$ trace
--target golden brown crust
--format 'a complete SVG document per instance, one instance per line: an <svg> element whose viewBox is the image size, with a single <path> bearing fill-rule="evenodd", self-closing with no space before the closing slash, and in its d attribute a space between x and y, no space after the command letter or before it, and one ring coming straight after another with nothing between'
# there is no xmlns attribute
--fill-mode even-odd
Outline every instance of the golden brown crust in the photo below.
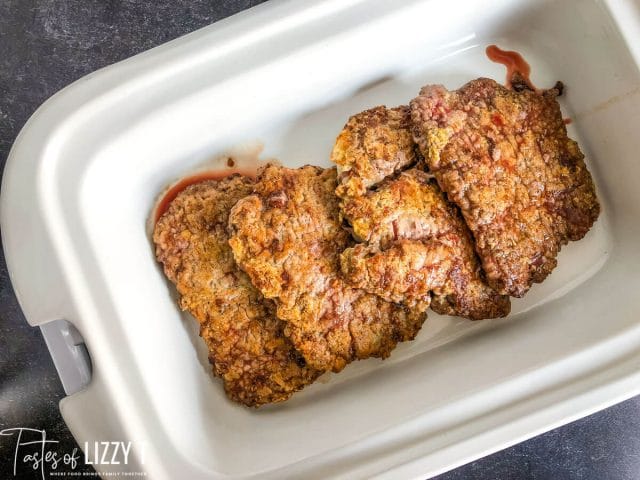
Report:
<svg viewBox="0 0 640 480"><path fill-rule="evenodd" d="M253 180L235 175L218 181L207 181L188 187L176 197L156 225L153 238L156 246L156 257L163 263L165 274L175 284L180 295L180 306L191 313L200 323L200 334L207 344L214 373L223 379L226 393L232 400L255 407L268 403L286 400L295 392L314 381L321 372L306 366L303 359L283 333L284 324L276 318L273 303L265 299L252 285L246 274L238 269L228 243L227 225L229 211L236 201L252 192Z"/></svg>
<svg viewBox="0 0 640 480"><path fill-rule="evenodd" d="M514 92L489 79L476 79L456 91L447 91L443 86L426 86L411 103L414 134L431 171L450 200L459 207L476 241L476 247L489 283L500 293L521 297L535 281L540 282L556 267L556 257L561 245L583 237L598 217L599 207L593 182L576 142L568 138L555 91L547 91L543 95L527 90Z"/></svg>
<svg viewBox="0 0 640 480"><path fill-rule="evenodd" d="M339 371L352 360L370 357L387 357L398 342L413 339L427 316L387 302L362 290L352 288L343 281L339 273L339 255L350 243L349 234L342 229L338 217L338 203L334 193L336 186L336 170L308 166L295 170L269 164L262 170L255 186L254 194L238 202L231 212L229 223L231 235L230 242L236 261L249 276L256 287L267 297L276 300L277 315L287 323L285 332L310 365L317 369Z"/></svg>
<svg viewBox="0 0 640 480"><path fill-rule="evenodd" d="M389 109L383 106L378 106L355 115L350 118L337 138L331 156L331 161L337 165L339 184L335 193L342 199L363 195L371 187L398 171L416 163L420 157L411 133L410 112L408 105Z"/></svg>
<svg viewBox="0 0 640 480"><path fill-rule="evenodd" d="M382 182L376 190L349 201L345 206L345 216L352 219L355 236L367 242L346 250L342 255L342 269L352 285L363 288L388 300L424 308L430 304L437 313L464 316L473 319L493 318L507 315L510 309L509 297L499 295L486 284L467 228L455 207L448 203L430 175L417 169L410 169L397 177Z"/></svg>
<svg viewBox="0 0 640 480"><path fill-rule="evenodd" d="M352 286L363 289L391 302L404 303L421 311L425 310L430 306L432 290L444 286L451 267L452 251L445 245L436 241L419 242L408 240L400 240L392 243L386 251L365 243L361 243L345 250L341 255L341 268L344 276Z"/></svg>
<svg viewBox="0 0 640 480"><path fill-rule="evenodd" d="M412 137L410 110L404 106L391 109L381 106L352 116L338 137L331 157L338 165L339 183L335 193L340 199L341 216L349 225L355 239L362 243L346 250L341 256L341 267L345 277L352 286L364 289L389 301L406 303L410 307L425 310L433 299L432 307L435 311L475 319L503 316L511 310L508 299L498 295L487 286L473 250L472 240L456 209L451 207L438 187L421 168L422 161ZM418 167L399 173L416 162Z"/></svg>

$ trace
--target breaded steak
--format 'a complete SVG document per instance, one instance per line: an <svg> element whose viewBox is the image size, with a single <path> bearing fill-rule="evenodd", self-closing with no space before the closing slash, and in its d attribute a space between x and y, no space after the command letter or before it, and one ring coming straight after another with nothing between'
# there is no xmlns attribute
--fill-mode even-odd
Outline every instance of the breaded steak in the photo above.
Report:
<svg viewBox="0 0 640 480"><path fill-rule="evenodd" d="M505 316L510 310L509 298L496 294L486 283L474 250L472 239L456 208L448 203L436 183L421 169L423 165L411 132L410 112L408 107L387 108L380 106L352 116L338 137L330 157L338 166L338 186L335 193L340 199L341 216L346 221L359 244L346 250L341 257L341 267L345 277L352 286L364 289L389 301L400 302L423 311L431 304L435 312L477 319ZM415 164L414 168L400 172Z"/></svg>
<svg viewBox="0 0 640 480"><path fill-rule="evenodd" d="M364 242L346 250L341 257L342 270L352 285L363 288L388 300L422 308L428 306L431 298L431 308L441 314L457 315L472 319L494 318L507 315L510 310L510 298L498 294L486 284L474 248L472 238L457 209L447 201L430 174L414 168L379 184L377 189L344 204L345 217L352 219L354 235Z"/></svg>
<svg viewBox="0 0 640 480"><path fill-rule="evenodd" d="M420 154L412 136L410 111L408 106L402 106L390 109L383 106L378 106L355 115L350 118L337 138L331 156L331 161L337 165L339 183L336 193L342 199L364 195L368 189L396 172L419 161Z"/></svg>
<svg viewBox="0 0 640 480"><path fill-rule="evenodd" d="M200 334L209 348L209 358L215 374L222 378L227 395L233 400L254 407L267 403L286 400L295 392L314 381L320 372L305 365L304 359L283 334L284 324L275 317L275 306L255 289L246 275L235 264L228 242L227 226L229 211L238 200L251 193L253 185L252 179L235 175L216 181L210 180L188 187L173 200L167 211L157 222L153 236L157 258L163 265L166 276L175 284L180 295L180 307L189 312L200 322Z"/></svg>
<svg viewBox="0 0 640 480"><path fill-rule="evenodd" d="M500 293L522 297L533 283L543 281L556 265L556 257L561 245L583 237L598 217L599 207L592 179L577 143L569 138L556 97L559 92L552 89L541 94L520 87L518 92L506 88L492 80L481 78L468 83L458 90L450 92L441 86L425 86L411 104L411 110L414 136L431 171L450 200L458 206L472 233L489 284Z"/></svg>
<svg viewBox="0 0 640 480"><path fill-rule="evenodd" d="M296 170L268 164L260 173L254 189L254 194L239 201L232 210L229 221L230 243L236 261L266 298L274 298L277 308L277 316L286 322L285 332L310 366L322 370L340 371L349 361L371 357L387 357L398 342L413 339L427 316L385 301L360 289L352 288L340 276L339 255L351 242L350 235L341 226L338 216L338 200L334 194L336 186L336 170L307 166Z"/></svg>

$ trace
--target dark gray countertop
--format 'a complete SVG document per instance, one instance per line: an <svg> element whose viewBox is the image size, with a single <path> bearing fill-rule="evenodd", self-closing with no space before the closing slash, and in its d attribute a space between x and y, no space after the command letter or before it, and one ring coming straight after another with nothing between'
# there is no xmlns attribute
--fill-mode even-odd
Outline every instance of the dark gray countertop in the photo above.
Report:
<svg viewBox="0 0 640 480"><path fill-rule="evenodd" d="M39 105L58 90L88 73L214 22L222 18L261 2L257 0L180 1L174 0L0 0L0 164L3 168L11 145L22 126ZM437 479L640 479L640 396L613 407L442 475ZM45 429L49 437L60 441L60 450L71 451L76 444L59 414L58 403L64 393L39 330L28 326L18 305L7 274L3 253L0 251L0 430L17 426ZM0 478L13 478L13 451L5 437L0 437ZM16 478L40 478L37 473L23 471ZM91 467L81 467L89 473Z"/></svg>

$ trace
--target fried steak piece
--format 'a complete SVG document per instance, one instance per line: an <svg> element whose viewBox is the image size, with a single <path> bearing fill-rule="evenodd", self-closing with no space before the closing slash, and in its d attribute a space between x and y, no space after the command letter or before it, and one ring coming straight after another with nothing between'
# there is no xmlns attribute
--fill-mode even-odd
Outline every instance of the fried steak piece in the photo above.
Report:
<svg viewBox="0 0 640 480"><path fill-rule="evenodd" d="M508 297L498 295L486 284L475 253L471 236L455 207L449 204L431 176L420 169L422 160L412 136L409 107L404 106L391 109L381 106L360 113L351 117L338 137L330 159L337 164L339 183L335 193L340 199L341 216L349 225L355 239L361 243L345 250L341 256L341 269L350 285L367 290L391 302L400 302L423 311L430 305L438 313L477 319L505 316L511 310ZM411 170L400 171L412 166Z"/></svg>
<svg viewBox="0 0 640 480"><path fill-rule="evenodd" d="M337 165L339 184L335 192L342 199L357 197L366 194L367 190L393 174L417 162L421 158L412 136L410 111L408 106L402 106L390 109L384 106L378 106L362 112L350 118L337 138L331 156L331 161Z"/></svg>
<svg viewBox="0 0 640 480"><path fill-rule="evenodd" d="M500 293L520 297L524 295L533 283L543 281L556 265L556 258L561 246L571 240L578 240L585 235L599 215L599 206L593 182L577 143L569 138L556 97L560 93L556 88L538 94L520 84L516 91L510 90L492 80L481 78L468 83L456 91L449 91L440 85L426 86L411 103L411 110L414 136L431 171L450 200L458 206L475 239L477 252L490 285Z"/></svg>
<svg viewBox="0 0 640 480"><path fill-rule="evenodd" d="M342 270L352 285L363 288L388 300L426 309L431 298L431 308L438 313L477 319L502 317L510 312L510 302L508 296L499 295L486 284L474 248L472 238L457 209L448 202L429 174L415 168L401 173L398 177L386 180L375 190L364 196L353 199L345 205L345 216L354 219L354 235L365 242L345 250L341 257Z"/></svg>
<svg viewBox="0 0 640 480"><path fill-rule="evenodd" d="M175 284L180 295L180 307L190 312L200 323L200 335L206 342L214 373L223 379L226 393L232 400L255 407L268 403L286 400L295 392L314 381L321 372L307 366L304 360L283 333L284 325L275 315L275 306L255 289L246 274L236 266L228 242L227 225L230 208L240 199L251 193L254 180L235 175L216 181L207 181L188 187L173 200L167 211L157 222L153 235L157 258L163 265L166 276Z"/></svg>
<svg viewBox="0 0 640 480"><path fill-rule="evenodd" d="M385 301L363 290L350 287L340 276L339 254L351 244L350 235L341 226L338 216L338 200L334 194L336 186L336 170L309 166L294 170L269 164L260 171L253 194L239 201L232 210L229 221L230 243L236 261L264 296L276 300L277 316L286 322L285 333L304 357L309 365L320 370L340 371L349 361L371 357L387 357L398 342L414 339L427 315Z"/></svg>

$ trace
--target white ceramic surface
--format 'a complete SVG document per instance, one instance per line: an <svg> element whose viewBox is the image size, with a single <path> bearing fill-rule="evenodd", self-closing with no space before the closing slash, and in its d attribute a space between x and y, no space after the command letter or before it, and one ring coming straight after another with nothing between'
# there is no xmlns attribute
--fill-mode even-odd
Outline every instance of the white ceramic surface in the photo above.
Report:
<svg viewBox="0 0 640 480"><path fill-rule="evenodd" d="M488 1L275 0L91 75L66 88L43 105L28 122L12 149L3 178L0 216L6 257L15 289L30 325L41 325L60 318L72 322L84 338L92 361L94 374L88 388L61 401L61 411L77 441L133 440L145 445L145 454L123 470L145 469L153 479L190 478L423 478L457 466L640 392L640 253L639 126L640 114L640 27L638 3L630 0L603 0ZM473 323L432 314L416 341L399 346L390 359L357 362L338 375L329 375L284 404L253 411L227 401L218 380L212 379L193 319L180 313L153 254L145 224L158 192L169 182L237 146L264 142L264 155L294 166L310 163L325 165L334 140L348 116L372 105L407 103L425 83L442 83L453 89L480 75L503 80L505 69L486 60L483 47L492 43L521 52L532 64L534 84L545 87L560 79L568 86L561 105L571 119L570 134L579 140L597 184L604 212L586 239L563 248L556 271L523 299L513 301L513 314L506 319Z"/></svg>

